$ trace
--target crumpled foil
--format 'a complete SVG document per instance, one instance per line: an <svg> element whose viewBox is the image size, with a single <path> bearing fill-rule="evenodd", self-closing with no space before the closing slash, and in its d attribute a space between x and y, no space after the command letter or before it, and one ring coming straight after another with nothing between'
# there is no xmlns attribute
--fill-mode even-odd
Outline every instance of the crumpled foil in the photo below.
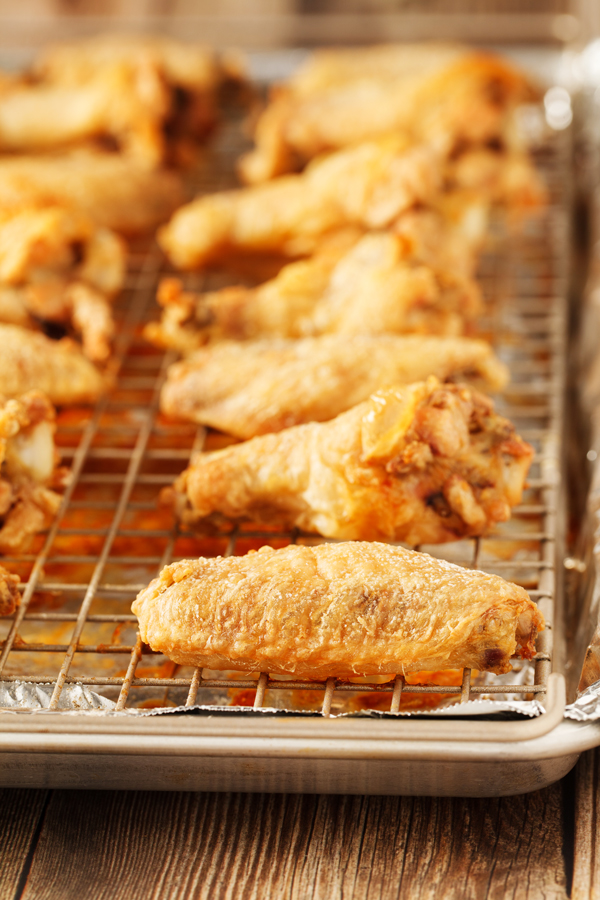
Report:
<svg viewBox="0 0 600 900"><path fill-rule="evenodd" d="M48 709L53 692L54 685L43 685L20 682L0 682L0 706L8 710L23 710L36 711ZM60 711L106 711L113 710L115 706L114 702L95 693L85 686L80 684L70 684L63 687L57 707Z"/></svg>
<svg viewBox="0 0 600 900"><path fill-rule="evenodd" d="M64 686L59 700L58 711L85 712L96 712L111 715L159 716L177 714L209 716L242 716L310 717L321 718L320 710L291 710L268 707L257 709L250 707L203 705L155 708L146 710L130 709L116 711L114 702L97 694L82 684ZM511 718L517 715L535 717L545 712L543 707L538 701L482 700L471 700L464 704L454 704L431 709L401 711L397 713L375 710L363 710L333 714L332 718L358 718L437 717L491 716L495 717L508 714ZM5 711L36 712L50 712L49 706L53 691L53 685L40 685L18 682L0 682L0 706Z"/></svg>
<svg viewBox="0 0 600 900"><path fill-rule="evenodd" d="M575 701L567 706L565 710L565 718L581 722L591 722L600 720L600 680L582 692Z"/></svg>
<svg viewBox="0 0 600 900"><path fill-rule="evenodd" d="M524 716L534 718L546 712L540 701L522 701L518 702L486 700L473 700L465 703L420 710L402 710L397 713L370 709L332 714L330 718L363 718L392 719L410 717L433 717L461 718L465 716L506 717ZM317 710L288 710L279 708L263 707L257 709L246 707L196 705L191 707L158 708L147 710L125 710L126 713L141 716L150 716L180 714L210 716L257 716L266 715L278 717L308 717L321 718L322 714Z"/></svg>

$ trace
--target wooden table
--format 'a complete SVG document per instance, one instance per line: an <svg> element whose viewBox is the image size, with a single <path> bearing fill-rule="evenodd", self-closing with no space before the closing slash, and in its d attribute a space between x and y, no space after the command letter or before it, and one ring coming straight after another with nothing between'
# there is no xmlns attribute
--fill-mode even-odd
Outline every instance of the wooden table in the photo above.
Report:
<svg viewBox="0 0 600 900"><path fill-rule="evenodd" d="M534 794L496 800L339 796L19 790L0 790L0 900L133 900L209 898L213 900L309 900L353 900L495 898L546 900L600 898L600 827L595 834L600 808L600 751L584 754L574 772L558 783Z"/></svg>

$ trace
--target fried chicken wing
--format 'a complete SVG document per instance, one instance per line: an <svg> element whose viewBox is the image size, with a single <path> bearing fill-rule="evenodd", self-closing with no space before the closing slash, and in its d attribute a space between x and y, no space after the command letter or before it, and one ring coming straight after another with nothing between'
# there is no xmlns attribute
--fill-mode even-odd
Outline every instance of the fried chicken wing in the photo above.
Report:
<svg viewBox="0 0 600 900"><path fill-rule="evenodd" d="M439 150L433 146L409 147L403 139L387 138L348 149L312 163L303 174L288 176L260 186L202 196L177 211L168 225L159 231L159 241L175 266L186 269L200 267L233 251L261 252L272 251L298 255L312 252L322 236L349 224L369 229L387 228L405 211L432 199L440 187L441 171Z"/></svg>
<svg viewBox="0 0 600 900"><path fill-rule="evenodd" d="M420 264L406 255L406 242L397 235L371 232L346 251L324 253L285 266L275 278L257 288L231 287L215 292L197 295L183 291L179 282L167 279L159 287L158 299L164 309L161 323L148 326L145 333L154 342L186 353L208 341L227 339L242 340L267 336L298 337L331 333L355 334L384 333L460 334L481 310L480 292L474 280Z"/></svg>
<svg viewBox="0 0 600 900"><path fill-rule="evenodd" d="M79 210L100 226L128 235L149 232L168 219L171 214L185 199L181 178L174 173L163 169L148 171L131 160L118 154L81 149L62 154L33 156L0 156L0 209L19 208L35 205L63 205Z"/></svg>
<svg viewBox="0 0 600 900"><path fill-rule="evenodd" d="M218 119L217 94L223 83L239 83L245 79L241 58L228 54L218 57L209 47L156 35L101 35L90 39L52 46L44 52L35 65L34 73L41 83L81 91L81 86L98 82L105 84L118 73L131 81L127 84L129 108L121 113L124 125L143 134L144 128L149 133L140 149L134 144L133 150L141 149L142 158L152 163L166 158L173 163L190 162L196 154L197 144L203 142ZM109 134L123 140L128 147L127 134L123 137L114 111L105 126ZM113 104L119 102L119 97L112 97ZM148 146L150 136L155 142ZM135 107L136 100L141 109Z"/></svg>
<svg viewBox="0 0 600 900"><path fill-rule="evenodd" d="M59 206L31 206L18 209L8 209L0 212L0 290L8 288L0 302L0 322L34 326L31 316L47 322L70 323L82 334L84 350L91 359L102 361L109 357L114 328L111 306L112 296L122 287L125 271L125 251L121 240L109 230L98 227L84 214Z"/></svg>
<svg viewBox="0 0 600 900"><path fill-rule="evenodd" d="M491 55L471 52L454 47L400 45L396 47L373 47L360 50L317 51L288 83L276 89L270 103L257 122L255 133L256 149L241 159L240 172L245 182L255 184L297 169L320 153L334 151L388 134L401 134L414 141L446 140L449 150L467 145L515 144L513 114L517 105L537 99L539 94L523 75L505 61Z"/></svg>
<svg viewBox="0 0 600 900"><path fill-rule="evenodd" d="M467 570L423 554L379 543L352 542L311 547L292 545L276 551L267 546L241 557L187 560L169 565L135 600L131 609L138 616L142 641L181 665L287 674L304 679L347 678L467 667L499 674L510 671L510 657L532 658L536 634L544 628L544 618L523 588L482 572Z"/></svg>
<svg viewBox="0 0 600 900"><path fill-rule="evenodd" d="M441 380L464 381L488 391L500 390L508 380L507 368L495 357L487 342L463 338L444 338L413 336L359 335L348 337L337 335L296 340L266 340L241 344L227 342L200 350L184 361L171 366L161 394L161 409L165 414L210 426L243 439L304 423L331 419L363 401L376 391L389 385L413 383L434 374Z"/></svg>
<svg viewBox="0 0 600 900"><path fill-rule="evenodd" d="M57 341L49 339L43 334L27 330L15 325L0 324L0 345L3 349L0 355L0 394L12 399L34 389L42 390L54 404L63 405L94 402L103 390L104 382L102 375L83 354L80 347L73 341L67 338Z"/></svg>
<svg viewBox="0 0 600 900"><path fill-rule="evenodd" d="M524 481L534 452L517 434L509 421L494 413L491 399L462 386L442 385L433 377L426 382L383 389L330 422L299 425L274 434L264 435L223 450L199 455L162 498L173 506L184 523L206 529L225 520L265 522L285 529L296 528L339 539L404 541L409 544L439 543L482 534L497 522L509 519L511 507L520 502Z"/></svg>
<svg viewBox="0 0 600 900"><path fill-rule="evenodd" d="M20 580L19 576L10 573L4 567L0 566L0 615L4 616L13 614L20 604L20 594L18 587Z"/></svg>
<svg viewBox="0 0 600 900"><path fill-rule="evenodd" d="M0 149L6 152L40 152L95 141L114 144L116 149L147 167L153 168L164 162L189 162L194 158L197 145L202 142L215 124L217 116L215 93L225 74L215 56L206 48L157 37L98 37L78 45L65 46L49 51L33 71L21 78L7 76L0 80Z"/></svg>
<svg viewBox="0 0 600 900"><path fill-rule="evenodd" d="M59 507L61 498L52 488L62 486L66 473L57 469L58 455L54 445L55 417L54 407L41 391L32 391L18 398L7 400L0 398L0 553L14 553L24 549L32 535L46 527ZM6 615L5 603L10 601L10 587L0 573L0 610Z"/></svg>

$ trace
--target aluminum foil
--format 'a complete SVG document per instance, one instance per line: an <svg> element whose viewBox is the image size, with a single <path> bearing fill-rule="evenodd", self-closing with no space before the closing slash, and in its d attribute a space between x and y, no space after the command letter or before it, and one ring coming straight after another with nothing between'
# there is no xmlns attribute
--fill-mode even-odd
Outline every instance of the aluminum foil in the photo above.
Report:
<svg viewBox="0 0 600 900"><path fill-rule="evenodd" d="M566 707L565 712L565 718L581 722L591 722L600 720L600 680L589 687L580 694L576 701Z"/></svg>
<svg viewBox="0 0 600 900"><path fill-rule="evenodd" d="M0 706L9 710L32 711L48 710L53 692L53 685L42 685L19 682L0 682ZM114 702L95 693L83 685L77 684L64 685L58 704L58 711L108 711L115 708Z"/></svg>
<svg viewBox="0 0 600 900"><path fill-rule="evenodd" d="M392 719L408 717L436 717L461 718L465 716L504 717L508 714L511 718L515 716L536 717L545 712L544 707L537 701L522 701L518 702L487 700L475 700L464 703L423 710L408 710L395 713L377 710L364 710L332 714L329 718L363 718ZM294 711L270 707L257 708L243 707L197 705L190 707L159 708L148 710L126 710L124 714L132 714L138 716L156 716L177 714L211 716L228 716L235 715L256 716L267 715L279 717L297 716L321 718L321 711Z"/></svg>

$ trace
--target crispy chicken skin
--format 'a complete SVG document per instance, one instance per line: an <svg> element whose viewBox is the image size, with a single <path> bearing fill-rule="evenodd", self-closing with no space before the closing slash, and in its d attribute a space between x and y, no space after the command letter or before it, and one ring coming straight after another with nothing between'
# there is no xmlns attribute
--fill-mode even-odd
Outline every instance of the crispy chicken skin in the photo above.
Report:
<svg viewBox="0 0 600 900"><path fill-rule="evenodd" d="M55 417L54 407L41 391L32 391L18 398L7 400L0 397L0 553L13 553L23 550L32 536L48 525L59 506L61 498L52 488L62 486L66 474L57 468L58 456L54 445ZM2 574L0 571L0 611L8 597L2 583Z"/></svg>
<svg viewBox="0 0 600 900"><path fill-rule="evenodd" d="M309 547L293 545L275 551L268 546L247 555L189 560L170 564L135 600L131 609L138 616L142 640L179 664L220 669L233 669L291 675L304 679L343 678L468 667L499 674L510 671L511 656L533 657L536 634L545 627L543 617L524 589L497 576L465 569L423 554L379 543L350 542Z"/></svg>
<svg viewBox="0 0 600 900"><path fill-rule="evenodd" d="M291 175L263 185L202 196L178 210L169 223L159 233L159 241L175 266L185 269L199 268L234 251L257 252L280 252L295 256L312 252L323 235L349 225L372 229L387 228L405 211L431 200L441 186L440 151L433 147L409 147L403 139L392 137L350 148L314 162L300 175Z"/></svg>
<svg viewBox="0 0 600 900"><path fill-rule="evenodd" d="M4 567L0 566L0 615L4 616L13 614L20 604L20 594L18 587L20 580L19 576L10 573Z"/></svg>
<svg viewBox="0 0 600 900"><path fill-rule="evenodd" d="M458 223L468 240L467 253L477 248L491 206L505 206L517 220L536 211L546 203L547 191L528 156L519 152L503 153L487 148L466 151L456 158L447 156L442 142L412 146L399 137L388 137L353 146L312 161L301 174L283 176L260 185L205 195L180 208L159 234L159 241L173 264L182 269L194 269L241 254L277 253L289 257L307 256L316 251L324 239L349 226L367 231L388 230L410 237L411 228L416 237L415 246L424 245L428 251L427 263L436 259L434 249L421 239L414 215L428 209L452 227ZM412 217L407 229L403 224L406 216Z"/></svg>
<svg viewBox="0 0 600 900"><path fill-rule="evenodd" d="M481 310L480 292L474 279L431 268L406 257L406 244L401 237L384 232L364 235L350 250L324 253L285 266L275 278L256 288L228 287L215 292L197 295L183 291L180 283L172 279L162 280L157 297L163 308L162 321L147 326L145 334L152 341L185 354L207 342L226 339L244 340L262 337L300 337L331 333L347 334L382 333L461 334Z"/></svg>
<svg viewBox="0 0 600 900"><path fill-rule="evenodd" d="M493 143L515 144L513 114L517 105L537 99L538 94L525 77L504 60L487 54L469 52L456 47L419 45L316 52L285 85L275 88L271 101L257 121L255 129L256 148L240 160L240 174L247 183L256 184L297 169L316 156L392 133L401 134L413 141L446 140L450 149Z"/></svg>
<svg viewBox="0 0 600 900"><path fill-rule="evenodd" d="M111 299L122 286L125 272L125 249L121 240L111 231L97 226L83 213L55 205L49 206L29 206L4 210L0 214L0 321L34 327L32 316L47 322L70 323L81 333L85 352L92 360L103 361L108 358L114 330Z"/></svg>
<svg viewBox="0 0 600 900"><path fill-rule="evenodd" d="M36 152L80 144L90 140L107 141L142 165L151 168L165 162L189 162L194 158L196 145L204 140L216 122L215 92L225 74L216 57L207 48L158 37L104 37L48 50L27 78L4 77L0 82L0 148L6 152Z"/></svg>
<svg viewBox="0 0 600 900"><path fill-rule="evenodd" d="M180 176L164 169L149 172L131 160L118 154L83 149L54 155L0 157L0 208L20 208L32 205L65 205L85 213L98 225L126 235L133 235L150 232L167 219L184 200L184 192Z"/></svg>
<svg viewBox="0 0 600 900"><path fill-rule="evenodd" d="M186 419L215 428L243 439L312 421L326 421L365 400L374 392L389 385L413 383L434 375L443 381L465 382L487 391L501 390L508 381L508 372L485 341L463 338L375 335L333 336L295 340L265 340L241 344L226 342L200 350L185 360L171 366L161 394L161 410L169 416Z"/></svg>
<svg viewBox="0 0 600 900"><path fill-rule="evenodd" d="M14 325L0 324L0 394L13 398L34 389L42 390L55 405L89 403L95 401L101 393L104 386L103 376L83 354L80 347L73 341L67 338L55 341L40 333L30 331Z"/></svg>
<svg viewBox="0 0 600 900"><path fill-rule="evenodd" d="M215 452L197 455L191 465L163 495L164 502L172 505L184 523L207 530L225 521L260 521L286 529L296 528L334 538L353 540L396 540L410 544L439 543L483 534L495 523L509 519L511 507L520 502L524 481L534 452L517 434L509 421L494 413L491 399L462 386L442 385L433 377L426 382L383 390L329 422L300 425Z"/></svg>

